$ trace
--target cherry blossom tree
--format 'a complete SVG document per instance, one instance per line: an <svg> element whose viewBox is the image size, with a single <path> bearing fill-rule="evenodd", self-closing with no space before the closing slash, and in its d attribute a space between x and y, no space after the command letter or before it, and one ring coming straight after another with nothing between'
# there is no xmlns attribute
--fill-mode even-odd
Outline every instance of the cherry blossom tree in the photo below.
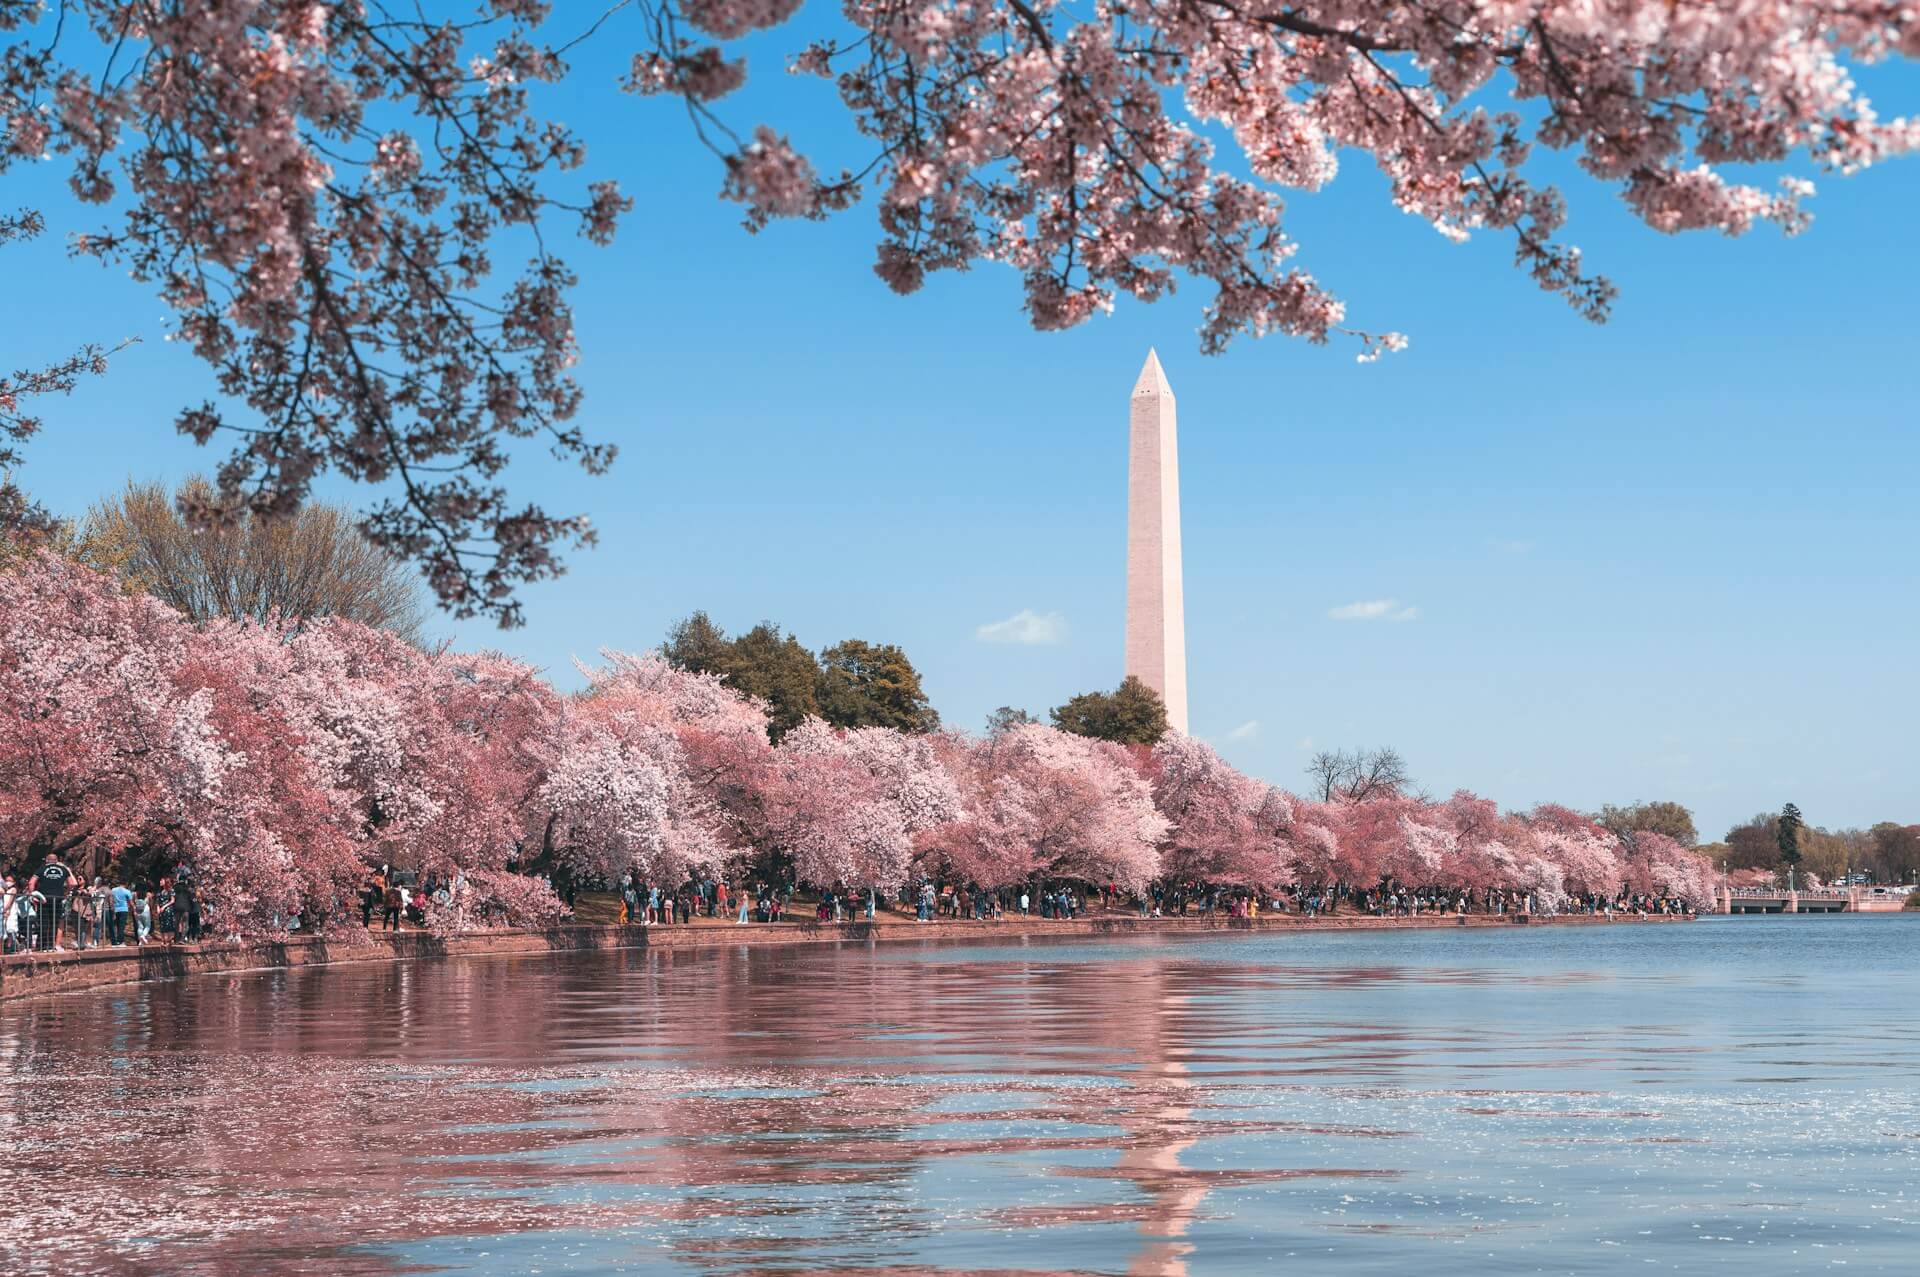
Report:
<svg viewBox="0 0 1920 1277"><path fill-rule="evenodd" d="M1295 261L1299 246L1283 230L1284 190L1318 191L1335 178L1342 149L1368 155L1390 181L1394 204L1456 240L1484 227L1510 236L1519 266L1590 318L1604 319L1615 290L1558 237L1566 215L1561 192L1532 175L1536 151L1573 150L1589 176L1614 185L1635 215L1662 232L1711 227L1734 235L1763 219L1797 232L1811 185L1796 175L1773 194L1725 176L1734 167L1800 157L1809 168L1845 172L1915 145L1916 125L1879 119L1846 72L1846 64L1920 53L1920 24L1907 4L1818 5L1799 0L1737 5L1675 5L1665 0L1427 0L1398 6L1347 0L1241 4L1208 0L1116 0L1087 12L1043 0L980 4L853 0L844 10L856 33L819 39L793 60L795 70L831 78L873 150L853 171L828 179L773 125L725 147L728 195L747 206L749 223L846 207L864 182L876 190L882 237L877 271L900 292L915 290L928 273L986 258L1020 269L1036 327L1068 327L1125 295L1153 301L1171 290L1181 269L1213 285L1201 339L1216 350L1236 334L1278 331L1319 341L1347 329L1343 303ZM680 94L703 122L746 74L725 43L786 20L798 6L718 0L652 0L657 42L634 63L633 91ZM1216 159L1204 125L1231 134L1254 181ZM1402 343L1398 335L1357 333L1364 358Z"/></svg>
<svg viewBox="0 0 1920 1277"><path fill-rule="evenodd" d="M1152 789L1123 746L1026 723L965 744L973 759L965 769L964 816L931 832L923 843L929 854L941 856L960 877L989 886L1012 885L1042 878L1063 878L1140 889L1162 872L1158 846L1168 833L1169 821L1154 807Z"/></svg>
<svg viewBox="0 0 1920 1277"><path fill-rule="evenodd" d="M1529 814L1527 821L1533 832L1539 854L1558 869L1568 891L1594 893L1609 897L1621 889L1624 876L1617 840L1594 822L1562 806L1542 803Z"/></svg>
<svg viewBox="0 0 1920 1277"><path fill-rule="evenodd" d="M0 575L0 845L23 850L34 865L50 850L67 858L86 853L104 862L131 845L175 837L203 805L217 803L237 760L216 729L214 692L183 688L173 677L187 656L191 631L174 612L144 597L123 595L109 580L43 550Z"/></svg>
<svg viewBox="0 0 1920 1277"><path fill-rule="evenodd" d="M328 621L303 630L293 645L301 672L328 690L320 709L330 748L337 750L369 858L429 874L501 863L516 844L517 828L511 797L516 788L488 722L469 702L512 693L530 673L514 662L480 663L449 652L426 653L384 632L342 621Z"/></svg>
<svg viewBox="0 0 1920 1277"><path fill-rule="evenodd" d="M564 125L532 114L529 90L566 74L562 53L533 39L550 6L523 0L408 10L354 0L210 0L184 5L145 0L0 0L0 89L0 167L56 154L70 161L73 194L109 211L110 223L73 241L79 251L123 264L172 308L175 334L213 368L221 399L183 408L175 424L203 444L224 428L244 433L219 475L222 505L282 514L296 506L325 467L392 493L369 513L367 529L384 547L422 562L440 599L457 613L518 621L517 586L558 572L557 548L593 539L585 518L515 503L496 480L515 439L538 439L553 453L599 473L614 455L569 424L579 402L568 291L576 276L547 240L553 217L572 219L586 238L603 243L629 202L610 179L569 186L562 176L582 163L585 148ZM496 238L506 230L531 244L532 260L510 283L494 283ZM85 351L73 368L91 369L99 352Z"/></svg>
<svg viewBox="0 0 1920 1277"><path fill-rule="evenodd" d="M1174 879L1243 886L1277 885L1292 880L1292 864L1285 835L1293 823L1293 806L1279 789L1236 771L1203 741L1169 732L1152 749L1154 801L1171 826L1162 855L1161 873Z"/></svg>
<svg viewBox="0 0 1920 1277"><path fill-rule="evenodd" d="M301 668L289 632L253 622L218 621L193 632L171 681L181 690L208 698L210 725L229 754L229 764L217 790L190 804L174 841L177 861L191 866L210 897L219 901L222 930L261 930L283 925L303 910L309 926L321 925L350 899L365 871L359 830L338 741L331 738L326 718L327 690Z"/></svg>
<svg viewBox="0 0 1920 1277"><path fill-rule="evenodd" d="M545 878L494 869L478 869L460 874L445 905L435 905L428 916L432 927L443 933L500 927L539 929L558 924L570 916L570 911Z"/></svg>
<svg viewBox="0 0 1920 1277"><path fill-rule="evenodd" d="M1920 54L1920 20L1907 0L1687 0L1108 0L1089 9L1041 0L846 0L837 17L791 37L791 70L829 80L865 147L840 163L810 158L779 121L729 121L725 98L746 81L744 45L799 14L798 0L615 0L584 12L538 0L478 0L399 7L374 0L0 0L0 169L50 156L66 161L72 192L104 215L73 247L125 265L172 309L176 334L213 370L219 398L183 409L175 424L197 440L241 432L220 477L221 508L291 509L323 468L383 488L368 528L387 548L422 562L440 598L458 613L519 620L518 587L560 571L562 551L593 538L585 518L514 501L499 476L520 439L598 472L614 455L577 429L570 266L552 240L564 223L600 244L631 205L612 174L587 175L581 138L533 109L534 91L569 75L568 57L586 37L638 46L624 88L677 99L751 228L777 217L819 217L866 202L880 222L875 271L903 294L936 272L996 261L1020 272L1030 321L1046 330L1078 324L1124 297L1158 301L1189 277L1208 290L1199 334L1209 351L1242 334L1351 339L1363 360L1405 343L1400 334L1351 322L1335 288L1309 268L1285 221L1287 197L1328 187L1345 157L1365 157L1386 177L1394 205L1456 241L1483 230L1507 237L1518 266L1589 319L1605 318L1615 291L1563 237L1567 199L1541 172L1564 154L1654 230L1741 233L1760 222L1800 231L1813 173L1847 173L1914 148L1920 125L1879 116L1854 82L1858 66ZM32 210L0 216L0 240L39 231ZM98 364L90 350L53 370L52 383ZM495 258L525 251L525 269L501 281Z"/></svg>
<svg viewBox="0 0 1920 1277"><path fill-rule="evenodd" d="M836 729L811 717L783 737L767 774L765 802L772 839L791 855L799 878L821 884L895 884L906 880L915 852L915 837L955 819L961 811L961 794L928 739L885 728Z"/></svg>
<svg viewBox="0 0 1920 1277"><path fill-rule="evenodd" d="M1341 878L1342 854L1340 828L1343 822L1338 804L1309 801L1296 798L1293 802L1293 821L1288 833L1291 854L1299 883L1313 886L1330 885Z"/></svg>
<svg viewBox="0 0 1920 1277"><path fill-rule="evenodd" d="M1711 907L1715 894L1715 883L1711 861L1667 835L1653 831L1641 831L1635 834L1624 856L1627 885L1635 892L1684 900L1697 909Z"/></svg>
<svg viewBox="0 0 1920 1277"><path fill-rule="evenodd" d="M671 846L672 863L716 868L767 835L767 815L763 800L773 753L768 741L766 704L732 689L720 676L677 669L656 651L637 655L610 649L602 651L603 666L580 666L589 681L588 690L574 701L578 716L625 740L640 731L664 735L647 748L664 771L670 808ZM669 864L633 861L652 872L665 873Z"/></svg>

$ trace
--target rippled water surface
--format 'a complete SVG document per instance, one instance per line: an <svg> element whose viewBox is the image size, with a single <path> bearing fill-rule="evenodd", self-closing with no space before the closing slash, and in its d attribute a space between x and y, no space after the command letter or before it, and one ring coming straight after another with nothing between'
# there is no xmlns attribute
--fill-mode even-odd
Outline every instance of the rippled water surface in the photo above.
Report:
<svg viewBox="0 0 1920 1277"><path fill-rule="evenodd" d="M908 1273L1567 1273L1717 1269L1759 1274L1920 1271L1920 917L1717 918L1700 924L935 946L899 945L481 959L221 977L66 997L0 1011L0 1197L8 1214L0 1262L8 1271L75 1273Z"/></svg>

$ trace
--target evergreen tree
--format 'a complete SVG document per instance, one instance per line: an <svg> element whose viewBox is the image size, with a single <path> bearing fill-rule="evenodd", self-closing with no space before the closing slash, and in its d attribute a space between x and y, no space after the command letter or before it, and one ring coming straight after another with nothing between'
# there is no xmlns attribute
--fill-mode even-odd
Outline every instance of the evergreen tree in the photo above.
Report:
<svg viewBox="0 0 1920 1277"><path fill-rule="evenodd" d="M1783 808L1777 823L1776 836L1781 862L1791 870L1798 867L1802 859L1800 843L1803 824L1800 811L1795 804L1789 802Z"/></svg>
<svg viewBox="0 0 1920 1277"><path fill-rule="evenodd" d="M1169 730L1164 705L1158 694L1136 677L1128 675L1114 692L1089 692L1074 697L1065 704L1050 711L1054 726L1061 730L1084 736L1126 744L1153 745Z"/></svg>
<svg viewBox="0 0 1920 1277"><path fill-rule="evenodd" d="M704 611L696 611L690 616L674 623L669 629L660 653L675 667L697 673L725 673L731 651L731 644L722 628L713 622Z"/></svg>
<svg viewBox="0 0 1920 1277"><path fill-rule="evenodd" d="M776 624L765 620L731 642L724 667L715 672L726 674L729 684L739 690L769 702L769 736L776 742L808 717L820 714L817 692L818 666L812 653L790 634L783 635Z"/></svg>
<svg viewBox="0 0 1920 1277"><path fill-rule="evenodd" d="M817 695L820 715L829 723L844 728L880 726L911 733L925 733L939 728L939 717L924 692L919 675L902 649L893 644L874 644L850 638L820 653Z"/></svg>
<svg viewBox="0 0 1920 1277"><path fill-rule="evenodd" d="M882 726L915 733L934 731L940 719L927 698L918 672L899 646L849 639L826 650L818 657L770 620L732 639L703 611L698 611L670 626L660 652L676 668L724 676L731 687L769 703L769 736L776 742L811 715L843 728Z"/></svg>

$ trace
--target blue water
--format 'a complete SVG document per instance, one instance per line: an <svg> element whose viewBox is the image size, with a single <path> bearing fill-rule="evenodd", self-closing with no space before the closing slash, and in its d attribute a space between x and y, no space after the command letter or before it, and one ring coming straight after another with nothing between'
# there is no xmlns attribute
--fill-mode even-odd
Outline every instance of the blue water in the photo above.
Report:
<svg viewBox="0 0 1920 1277"><path fill-rule="evenodd" d="M1715 918L1686 924L1161 939L593 954L214 977L50 1000L0 1013L0 1114L10 1140L0 1188L16 1206L9 1272L908 1273L1613 1273L1632 1267L1758 1274L1920 1272L1920 916Z"/></svg>

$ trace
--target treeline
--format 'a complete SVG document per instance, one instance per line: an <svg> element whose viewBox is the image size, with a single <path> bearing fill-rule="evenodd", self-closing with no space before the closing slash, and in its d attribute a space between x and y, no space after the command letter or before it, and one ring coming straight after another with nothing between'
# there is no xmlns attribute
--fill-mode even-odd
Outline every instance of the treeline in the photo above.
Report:
<svg viewBox="0 0 1920 1277"><path fill-rule="evenodd" d="M927 698L919 673L900 646L850 638L814 653L772 621L765 621L732 638L702 610L672 625L659 649L670 665L686 672L720 676L730 688L767 703L770 737L776 742L811 717L837 728L884 727L914 735L938 730L941 720Z"/></svg>
<svg viewBox="0 0 1920 1277"><path fill-rule="evenodd" d="M1784 813L1760 813L1728 830L1722 841L1701 845L1698 850L1731 871L1756 870L1781 872L1790 866L1802 874L1813 874L1822 882L1833 882L1848 874L1865 874L1879 883L1909 883L1920 879L1920 825L1885 821L1866 828L1853 827L1834 830L1799 823L1797 809L1789 819ZM1783 824L1789 832L1783 840Z"/></svg>
<svg viewBox="0 0 1920 1277"><path fill-rule="evenodd" d="M811 717L839 729L882 727L911 734L929 734L943 725L923 688L920 674L900 646L851 638L822 649L817 655L774 622L765 620L737 636L731 636L704 611L698 611L670 626L658 651L676 670L720 676L731 689L766 703L770 738L776 742ZM1157 694L1136 678L1128 677L1114 690L1082 693L1050 711L1052 726L1076 735L1126 745L1155 745L1167 731L1165 708ZM1025 710L1003 706L988 717L989 734L1040 721Z"/></svg>
<svg viewBox="0 0 1920 1277"><path fill-rule="evenodd" d="M181 866L192 868L216 933L273 931L297 915L310 928L341 920L369 865L387 863L457 884L434 926L461 927L488 913L537 924L561 912L539 872L607 882L626 872L669 885L700 877L894 888L923 876L993 888L1062 881L1140 891L1155 882L1240 889L1400 886L1452 899L1524 893L1544 908L1627 893L1705 904L1712 888L1707 862L1656 832L1622 838L1564 807L1509 813L1465 791L1439 801L1384 785L1367 797L1299 798L1233 768L1205 743L1175 732L1125 743L1002 715L987 734L878 725L836 726L816 713L776 733L770 703L716 672L682 669L661 655L606 652L581 692L560 692L528 666L496 653L426 648L348 619L200 620L44 548L0 566L0 856L29 872L51 854L120 880L147 881ZM851 715L925 705L891 658L852 662L812 657L813 694ZM1060 706L1059 720L1125 736L1152 730L1146 690L1133 685ZM736 659L723 634L711 659Z"/></svg>
<svg viewBox="0 0 1920 1277"><path fill-rule="evenodd" d="M1592 819L1618 836L1630 837L1637 832L1657 832L1697 851L1730 873L1744 871L1809 874L1822 882L1833 882L1849 875L1864 875L1878 883L1909 883L1920 879L1920 825L1885 821L1865 828L1855 827L1832 830L1807 824L1796 804L1788 803L1778 812L1761 812L1729 829L1720 841L1701 842L1689 809L1674 801L1657 801L1605 807Z"/></svg>

